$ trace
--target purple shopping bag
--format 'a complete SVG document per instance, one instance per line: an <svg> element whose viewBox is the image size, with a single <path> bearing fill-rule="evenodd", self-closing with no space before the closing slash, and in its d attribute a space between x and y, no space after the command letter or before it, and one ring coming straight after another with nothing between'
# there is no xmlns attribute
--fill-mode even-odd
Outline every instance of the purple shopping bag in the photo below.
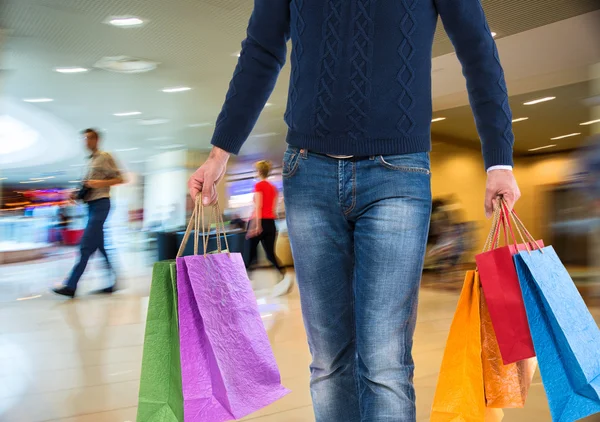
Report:
<svg viewBox="0 0 600 422"><path fill-rule="evenodd" d="M209 254L177 257L177 272L181 359L185 422L223 422L242 418L280 399L290 392L281 385L280 374L259 313L257 303L240 254L221 253ZM198 217L203 211L198 204L192 218L199 227ZM195 252L198 243L196 229ZM187 242L187 232L182 245ZM222 221L216 225L222 228ZM204 238L204 248L208 242Z"/></svg>

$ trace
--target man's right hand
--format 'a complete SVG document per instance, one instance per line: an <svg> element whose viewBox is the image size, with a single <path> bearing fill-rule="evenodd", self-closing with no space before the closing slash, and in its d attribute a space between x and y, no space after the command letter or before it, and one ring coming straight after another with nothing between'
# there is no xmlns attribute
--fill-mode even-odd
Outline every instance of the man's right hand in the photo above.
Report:
<svg viewBox="0 0 600 422"><path fill-rule="evenodd" d="M199 193L202 193L202 200L204 205L210 205L216 203L218 198L216 189L216 185L224 176L226 172L226 167L230 154L224 150L214 146L206 162L192 175L188 181L188 188L192 199L195 199Z"/></svg>

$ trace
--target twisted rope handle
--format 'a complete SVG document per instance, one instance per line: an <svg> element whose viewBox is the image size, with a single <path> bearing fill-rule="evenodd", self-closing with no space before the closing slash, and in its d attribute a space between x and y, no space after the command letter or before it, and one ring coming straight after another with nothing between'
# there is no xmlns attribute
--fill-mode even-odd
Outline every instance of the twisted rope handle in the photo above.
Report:
<svg viewBox="0 0 600 422"><path fill-rule="evenodd" d="M224 238L227 252L230 256L229 246L225 230L224 220L218 202L211 207L211 213L208 220L208 227L205 223L205 208L202 203L200 193L195 199L193 211L177 254L177 257L182 257L190 235L193 229L195 234L194 239L194 255L199 255L199 236L202 235L203 255L206 256L208 252L208 244L210 236L210 227L215 214L216 226L216 237L218 253L222 253L221 234Z"/></svg>

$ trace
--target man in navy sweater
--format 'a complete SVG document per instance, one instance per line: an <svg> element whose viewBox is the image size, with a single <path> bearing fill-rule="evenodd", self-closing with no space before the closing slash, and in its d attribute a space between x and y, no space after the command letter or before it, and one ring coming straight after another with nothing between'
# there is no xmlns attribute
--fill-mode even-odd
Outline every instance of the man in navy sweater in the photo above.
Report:
<svg viewBox="0 0 600 422"><path fill-rule="evenodd" d="M311 390L317 422L375 422L414 421L416 417L412 351L419 287L431 208L429 149L432 112L431 87L432 44L437 20L440 15L463 67L487 171L486 212L491 214L496 196L503 195L512 208L520 194L512 172L513 137L507 91L499 56L479 0L256 0L239 60L214 133L210 157L189 180L189 191L194 198L201 191L206 205L216 200L215 184L224 176L229 155L238 153L254 126L273 89L286 57L286 42L292 38L292 69L285 121L289 127L283 170L285 204L306 329L313 360L311 367Z"/></svg>

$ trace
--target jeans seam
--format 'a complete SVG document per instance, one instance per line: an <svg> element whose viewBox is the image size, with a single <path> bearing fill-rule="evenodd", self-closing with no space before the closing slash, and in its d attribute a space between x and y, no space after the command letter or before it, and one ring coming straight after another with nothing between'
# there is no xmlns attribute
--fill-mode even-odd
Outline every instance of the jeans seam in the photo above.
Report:
<svg viewBox="0 0 600 422"><path fill-rule="evenodd" d="M420 167L402 166L397 166L387 162L383 156L379 156L379 161L382 166L391 170L401 171L408 172L424 174L428 175L432 172L428 169Z"/></svg>
<svg viewBox="0 0 600 422"><path fill-rule="evenodd" d="M347 216L355 209L356 203L356 163L352 161L352 202L349 208L343 212Z"/></svg>

